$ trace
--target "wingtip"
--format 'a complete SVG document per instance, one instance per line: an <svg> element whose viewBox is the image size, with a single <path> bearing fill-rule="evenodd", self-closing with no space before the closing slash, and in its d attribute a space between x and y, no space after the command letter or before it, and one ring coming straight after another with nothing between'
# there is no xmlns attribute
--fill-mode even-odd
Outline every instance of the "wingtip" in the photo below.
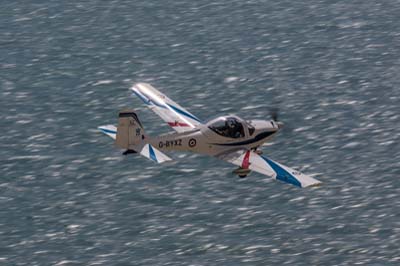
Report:
<svg viewBox="0 0 400 266"><path fill-rule="evenodd" d="M321 182L317 182L319 183L315 183L307 186L307 187L312 188L318 188L322 186L324 184Z"/></svg>
<svg viewBox="0 0 400 266"><path fill-rule="evenodd" d="M98 126L97 128L99 131L100 132L108 135L113 137L117 132L116 133L117 129L115 126L111 125L107 125L103 126Z"/></svg>
<svg viewBox="0 0 400 266"><path fill-rule="evenodd" d="M104 132L106 128L105 126L98 126L97 128L99 132Z"/></svg>

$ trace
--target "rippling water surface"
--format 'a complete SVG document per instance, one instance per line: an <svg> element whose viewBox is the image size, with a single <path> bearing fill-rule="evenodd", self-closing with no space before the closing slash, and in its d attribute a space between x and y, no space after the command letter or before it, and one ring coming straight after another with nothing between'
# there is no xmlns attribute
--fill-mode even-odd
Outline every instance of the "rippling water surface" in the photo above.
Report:
<svg viewBox="0 0 400 266"><path fill-rule="evenodd" d="M25 3L18 1L3 1L0 10L0 174L0 265L400 265L400 233L400 129L400 56L400 6L398 1L347 1L313 0L304 2L255 0L245 1L139 1L133 0L97 1L93 0L51 1L32 0ZM246 118L265 119L271 107L280 107L280 119L288 126L264 150L270 157L308 173L316 173L324 185L317 189L298 189L254 173L244 180L231 176L233 167L223 162L192 154L169 154L176 160L165 165L156 165L145 159L134 156L123 157L110 140L96 131L97 126L116 122L116 114L122 107L136 108L149 134L156 134L169 131L159 118L128 93L128 88L137 81L149 82L203 119L220 114L234 113Z"/></svg>

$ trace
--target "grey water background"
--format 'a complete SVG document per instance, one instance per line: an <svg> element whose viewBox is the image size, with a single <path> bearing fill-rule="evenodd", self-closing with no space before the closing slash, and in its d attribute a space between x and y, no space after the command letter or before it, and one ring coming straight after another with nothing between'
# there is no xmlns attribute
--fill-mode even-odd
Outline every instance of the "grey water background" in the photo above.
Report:
<svg viewBox="0 0 400 266"><path fill-rule="evenodd" d="M400 2L395 0L379 1L266 1L262 0L146 1L126 0L104 1L0 1L0 94L0 265L400 265L400 186L399 117L400 85ZM127 90L132 84L139 81L150 83L202 119L221 114L234 113L248 119L267 119L269 107L280 107L280 118L287 126L274 141L262 148L269 157L317 176L325 185L316 189L301 189L272 180L253 172L246 180L232 176L233 166L215 159L191 154L170 154L175 161L161 166L138 156L125 157L113 147L112 140L96 131L98 125L115 124L118 110L127 107L136 109L149 134L169 132L168 127Z"/></svg>

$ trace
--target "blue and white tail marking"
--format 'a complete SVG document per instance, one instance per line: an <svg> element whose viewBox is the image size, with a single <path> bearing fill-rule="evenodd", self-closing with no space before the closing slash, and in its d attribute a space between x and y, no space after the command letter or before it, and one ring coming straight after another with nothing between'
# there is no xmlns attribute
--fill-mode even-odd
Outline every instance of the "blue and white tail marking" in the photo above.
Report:
<svg viewBox="0 0 400 266"><path fill-rule="evenodd" d="M101 126L97 128L103 133L114 139L116 139L117 129L114 125L108 125L104 126Z"/></svg>
<svg viewBox="0 0 400 266"><path fill-rule="evenodd" d="M133 149L136 150L140 150L140 154L145 157L155 162L160 163L161 163L172 160L172 159L160 151L155 148L151 145L146 143L146 144L139 145ZM98 127L101 132L105 134L114 139L116 139L117 129L115 126L111 125L105 125L107 126L102 126Z"/></svg>
<svg viewBox="0 0 400 266"><path fill-rule="evenodd" d="M140 153L141 155L146 157L153 161L158 163L162 163L166 161L170 161L171 159L166 155L155 148L151 145L149 144L145 144L142 149Z"/></svg>

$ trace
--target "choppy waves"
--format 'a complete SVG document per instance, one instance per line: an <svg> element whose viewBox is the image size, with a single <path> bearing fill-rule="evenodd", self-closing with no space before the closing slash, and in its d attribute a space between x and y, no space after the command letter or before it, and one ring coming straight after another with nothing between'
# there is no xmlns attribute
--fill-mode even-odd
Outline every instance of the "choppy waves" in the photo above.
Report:
<svg viewBox="0 0 400 266"><path fill-rule="evenodd" d="M178 1L142 2L121 0L109 2L94 1L7 3L0 11L0 123L2 131L0 138L0 265L268 265L283 264L306 265L399 265L398 240L400 236L399 207L400 148L399 115L399 8L396 1L336 3L313 1L309 3L250 1L225 1L194 3ZM160 166L134 156L123 157L110 140L96 131L97 126L115 123L117 111L127 106L137 110L149 134L156 134L168 131L159 118L128 93L128 88L136 81L150 82L203 120L219 114L235 113L246 118L265 119L271 107L280 107L280 118L286 126L280 135L263 149L270 157L308 173L314 173L325 184L317 189L298 189L253 173L244 181L231 175L232 165L193 154L171 154L175 161Z"/></svg>

